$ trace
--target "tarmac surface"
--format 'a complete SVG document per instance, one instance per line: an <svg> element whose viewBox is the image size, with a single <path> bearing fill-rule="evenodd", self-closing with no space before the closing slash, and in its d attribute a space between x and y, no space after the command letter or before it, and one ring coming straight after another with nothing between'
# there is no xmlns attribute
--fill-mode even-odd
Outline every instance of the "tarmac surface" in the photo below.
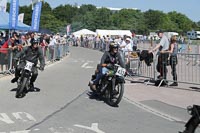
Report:
<svg viewBox="0 0 200 133"><path fill-rule="evenodd" d="M145 78L135 77L130 78L130 77L126 79L130 80L126 83L125 90L125 96L131 100L139 102L150 100L155 100L163 102L170 105L176 106L182 108L187 108L187 106L191 105L196 104L200 105L200 86L191 84L187 84L179 83L178 86L170 87L172 86L164 86L158 87L153 85L155 84L150 82L145 82L146 79Z"/></svg>

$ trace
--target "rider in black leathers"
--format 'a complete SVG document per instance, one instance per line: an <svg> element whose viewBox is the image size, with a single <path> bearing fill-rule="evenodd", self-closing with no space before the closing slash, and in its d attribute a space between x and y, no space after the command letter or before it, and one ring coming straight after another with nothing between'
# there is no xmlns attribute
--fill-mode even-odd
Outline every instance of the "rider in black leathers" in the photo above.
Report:
<svg viewBox="0 0 200 133"><path fill-rule="evenodd" d="M34 90L34 83L36 80L38 75L38 71L36 67L38 62L38 58L40 62L40 67L39 69L43 71L44 70L45 62L45 61L41 47L38 47L38 42L39 44L38 40L34 40L31 42L31 46L26 47L14 57L13 62L13 63L15 67L15 78L12 79L11 82L12 83L16 82L20 76L20 72L23 67L25 66L25 62L23 61L27 60L34 63L34 65L32 69L32 76L30 80L30 89ZM18 66L17 67L17 63L20 58L20 62Z"/></svg>
<svg viewBox="0 0 200 133"><path fill-rule="evenodd" d="M125 68L125 65L120 54L118 50L119 46L119 45L115 43L111 43L109 46L109 51L106 51L103 55L101 59L101 61L99 65L97 65L101 67L97 68L98 69L98 73L95 80L89 82L89 84L93 90L96 90L96 86L99 82L99 81L105 74L109 72L109 70L112 70L114 66L114 64L117 64L124 68Z"/></svg>

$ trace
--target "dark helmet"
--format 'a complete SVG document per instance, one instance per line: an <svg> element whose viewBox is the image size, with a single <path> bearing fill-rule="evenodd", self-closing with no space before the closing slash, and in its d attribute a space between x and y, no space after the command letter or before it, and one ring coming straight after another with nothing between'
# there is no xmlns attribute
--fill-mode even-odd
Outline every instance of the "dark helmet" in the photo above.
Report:
<svg viewBox="0 0 200 133"><path fill-rule="evenodd" d="M36 39L34 39L31 43L32 47L34 44L38 44L40 42Z"/></svg>
<svg viewBox="0 0 200 133"><path fill-rule="evenodd" d="M119 46L117 43L113 42L111 42L109 46L109 49L112 50L113 48L117 48L118 50Z"/></svg>

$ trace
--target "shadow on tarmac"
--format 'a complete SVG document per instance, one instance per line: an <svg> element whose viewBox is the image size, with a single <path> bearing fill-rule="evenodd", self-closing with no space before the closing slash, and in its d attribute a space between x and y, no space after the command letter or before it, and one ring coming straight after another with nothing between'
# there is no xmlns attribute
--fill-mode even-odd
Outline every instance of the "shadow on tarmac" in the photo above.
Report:
<svg viewBox="0 0 200 133"><path fill-rule="evenodd" d="M18 96L15 97L17 98L21 98L25 97L28 92L40 92L40 89L36 87L34 89L30 90L24 90L24 93L22 95ZM16 93L17 89L18 88L14 88L10 90L11 92L15 91Z"/></svg>

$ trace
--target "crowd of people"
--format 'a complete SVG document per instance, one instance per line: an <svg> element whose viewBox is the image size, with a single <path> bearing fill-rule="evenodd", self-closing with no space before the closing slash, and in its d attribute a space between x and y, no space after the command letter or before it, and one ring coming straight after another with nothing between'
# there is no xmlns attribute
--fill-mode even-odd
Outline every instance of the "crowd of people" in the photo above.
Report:
<svg viewBox="0 0 200 133"><path fill-rule="evenodd" d="M72 37L74 46L79 46L89 48L98 49L102 51L109 51L109 44L114 43L118 44L118 49L120 52L123 60L125 64L126 69L129 71L130 65L130 59L133 57L134 53L138 53L139 51L141 54L141 51L137 49L138 42L139 42L137 37L123 35L125 36L115 36L111 38L110 36L102 36L104 37L96 36L84 36L86 37L81 36L79 40L79 38L74 36ZM167 37L161 29L160 31L156 32L160 39L158 44L156 44L156 47L151 50L147 51L149 53L157 52L158 58L156 69L157 71L160 75L157 76L157 80L158 79L164 80L163 84L167 84L167 66L170 65L172 70L173 82L170 86L178 86L177 77L176 66L178 62L177 56L178 50L178 46L177 41L179 40L175 35L170 38Z"/></svg>
<svg viewBox="0 0 200 133"><path fill-rule="evenodd" d="M32 32L24 34L20 34L16 32L13 32L10 37L1 34L0 39L0 73L13 67L11 60L11 52L13 57L17 53L22 50L23 47L30 46L33 39L38 39L40 45L43 50L44 55L46 58L46 52L48 48L49 55L48 56L49 60L59 60L62 56L60 47L64 47L65 50L68 54L69 50L69 42L73 42L70 44L73 46L77 46L95 49L98 49L102 51L109 51L109 47L112 42L118 44L120 53L124 63L127 70L129 70L130 66L130 59L135 51L137 51L138 39L137 37L124 35L125 36L101 36L103 37L97 36L84 36L76 37L73 35L71 36L61 35L58 33L54 35L43 34L37 33ZM157 35L161 38L159 43L156 46L156 47L149 51L149 53L154 52L158 50L158 59L157 70L160 74L157 78L166 79L167 73L167 69L168 61L171 66L172 70L172 74L174 82L172 86L178 86L177 80L176 67L177 61L178 45L176 44L177 38L173 37L169 40L163 33L163 31L159 31Z"/></svg>
<svg viewBox="0 0 200 133"><path fill-rule="evenodd" d="M0 66L1 64L0 71L1 73L5 72L5 71L13 68L12 61L12 59L17 53L21 51L23 47L25 47L30 46L32 41L35 39L37 39L41 48L42 48L44 56L46 57L45 59L53 61L54 60L59 60L63 55L62 56L63 52L64 49L64 53L69 53L68 42L67 44L68 39L66 35L61 35L58 33L54 35L44 34L32 32L24 33L20 33L14 32L10 35L1 33L0 36ZM49 55L47 56L47 50Z"/></svg>

